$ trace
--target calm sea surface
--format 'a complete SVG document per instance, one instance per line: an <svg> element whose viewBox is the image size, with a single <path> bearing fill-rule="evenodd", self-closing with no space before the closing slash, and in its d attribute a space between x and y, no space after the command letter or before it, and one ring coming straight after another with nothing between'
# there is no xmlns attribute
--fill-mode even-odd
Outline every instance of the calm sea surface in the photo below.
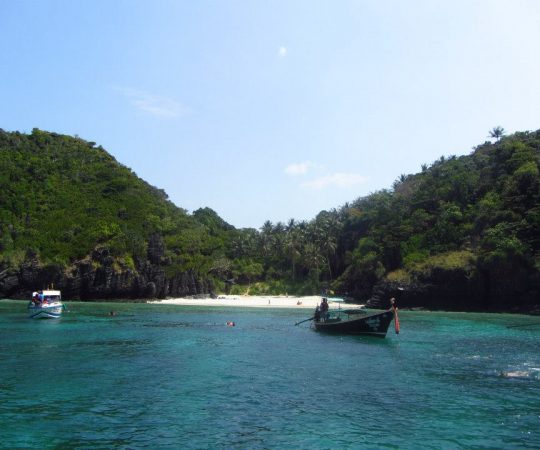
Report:
<svg viewBox="0 0 540 450"><path fill-rule="evenodd" d="M137 304L67 303L68 311L61 320L27 320L25 302L0 301L0 448L75 448L267 449L488 448L507 449L540 448L540 325L540 317L454 313L400 312L402 332L397 336L391 328L386 339L321 335L310 329L308 323L294 327L294 323L310 316L310 310L211 308ZM228 320L235 321L236 327L226 327ZM107 315L112 308L118 315Z"/></svg>

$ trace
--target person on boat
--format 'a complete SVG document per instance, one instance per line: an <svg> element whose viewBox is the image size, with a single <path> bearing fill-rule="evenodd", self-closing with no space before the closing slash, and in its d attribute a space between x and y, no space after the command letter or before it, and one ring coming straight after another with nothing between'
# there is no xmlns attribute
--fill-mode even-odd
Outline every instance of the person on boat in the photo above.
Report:
<svg viewBox="0 0 540 450"><path fill-rule="evenodd" d="M321 313L321 317L323 321L326 321L328 317L328 313L329 307L326 297L323 297L320 308Z"/></svg>
<svg viewBox="0 0 540 450"><path fill-rule="evenodd" d="M394 315L394 322L395 330L396 334L399 334L400 330L400 325L398 315L398 309L396 301L394 297L393 296L390 300L390 311L392 311Z"/></svg>
<svg viewBox="0 0 540 450"><path fill-rule="evenodd" d="M39 297L38 292L33 292L32 299L32 304L33 302L36 306L39 302Z"/></svg>
<svg viewBox="0 0 540 450"><path fill-rule="evenodd" d="M315 322L319 322L321 318L320 308L319 305L317 305L315 310L314 317Z"/></svg>

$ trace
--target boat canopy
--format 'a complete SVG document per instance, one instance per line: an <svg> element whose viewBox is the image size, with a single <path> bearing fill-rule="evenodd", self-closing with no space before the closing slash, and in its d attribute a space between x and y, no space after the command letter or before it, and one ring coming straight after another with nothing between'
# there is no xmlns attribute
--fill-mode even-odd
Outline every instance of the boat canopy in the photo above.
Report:
<svg viewBox="0 0 540 450"><path fill-rule="evenodd" d="M57 290L43 290L42 293L45 296L59 296L61 295L61 291Z"/></svg>
<svg viewBox="0 0 540 450"><path fill-rule="evenodd" d="M61 297L61 291L57 290L43 290L42 292L43 298L44 300L51 301L60 301Z"/></svg>

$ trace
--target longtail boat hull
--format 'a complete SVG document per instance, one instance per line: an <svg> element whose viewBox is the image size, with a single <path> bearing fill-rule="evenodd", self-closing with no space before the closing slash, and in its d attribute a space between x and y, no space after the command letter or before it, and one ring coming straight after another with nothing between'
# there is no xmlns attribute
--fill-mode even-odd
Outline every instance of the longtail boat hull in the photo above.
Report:
<svg viewBox="0 0 540 450"><path fill-rule="evenodd" d="M360 317L357 316L352 318L343 320L339 318L335 319L329 319L325 321L314 322L314 326L317 331L329 333L357 335L370 335L385 338L388 328L395 314L391 311L384 312L375 314L370 314Z"/></svg>

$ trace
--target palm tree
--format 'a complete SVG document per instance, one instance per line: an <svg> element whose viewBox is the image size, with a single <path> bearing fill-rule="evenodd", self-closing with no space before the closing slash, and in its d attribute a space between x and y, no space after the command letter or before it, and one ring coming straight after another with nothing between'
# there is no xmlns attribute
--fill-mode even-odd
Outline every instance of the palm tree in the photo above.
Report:
<svg viewBox="0 0 540 450"><path fill-rule="evenodd" d="M267 220L261 228L260 237L260 244L263 255L265 258L269 258L273 251L275 240L273 234L273 225L271 221Z"/></svg>
<svg viewBox="0 0 540 450"><path fill-rule="evenodd" d="M329 273L330 279L333 280L333 274L331 264L331 258L335 255L337 247L337 242L334 236L328 235L326 239L322 243L321 249L325 256L327 262L327 266Z"/></svg>
<svg viewBox="0 0 540 450"><path fill-rule="evenodd" d="M343 223L337 210L334 209L317 216L313 229L315 241L326 261L330 279L333 279L332 262L336 253L340 232L343 226Z"/></svg>
<svg viewBox="0 0 540 450"><path fill-rule="evenodd" d="M286 231L289 232L296 228L296 222L294 218L290 218L286 226Z"/></svg>
<svg viewBox="0 0 540 450"><path fill-rule="evenodd" d="M257 254L257 250L256 246L258 237L258 232L253 229L247 229L239 233L233 240L231 245L231 249L233 258L240 258L248 256L252 257Z"/></svg>
<svg viewBox="0 0 540 450"><path fill-rule="evenodd" d="M303 249L303 262L310 274L310 275L314 281L319 281L318 275L320 266L324 263L324 257L322 256L318 247L315 243L311 242L307 242Z"/></svg>
<svg viewBox="0 0 540 450"><path fill-rule="evenodd" d="M502 136L503 137L505 133L505 132L504 128L500 126L495 126L489 133L490 137L493 138L497 139L498 142Z"/></svg>
<svg viewBox="0 0 540 450"><path fill-rule="evenodd" d="M287 230L284 244L286 251L287 255L291 261L292 269L292 280L295 281L296 267L296 261L301 255L302 238L302 234L299 228L295 227L294 219L291 219L287 226Z"/></svg>

